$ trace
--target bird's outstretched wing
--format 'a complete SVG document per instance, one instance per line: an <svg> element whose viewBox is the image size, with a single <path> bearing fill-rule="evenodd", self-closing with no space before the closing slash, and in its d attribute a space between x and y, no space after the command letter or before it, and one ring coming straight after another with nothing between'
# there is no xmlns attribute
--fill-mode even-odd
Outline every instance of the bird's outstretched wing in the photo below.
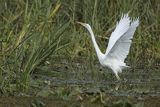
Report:
<svg viewBox="0 0 160 107"><path fill-rule="evenodd" d="M115 30L111 35L111 36L109 40L108 49L106 51L105 56L106 58L109 57L115 58L121 61L124 61L127 56L129 52L129 50L133 36L134 32L135 32L136 28L139 24L139 20L138 18L135 20L131 21L129 17L127 16L129 15L124 15L119 22Z"/></svg>

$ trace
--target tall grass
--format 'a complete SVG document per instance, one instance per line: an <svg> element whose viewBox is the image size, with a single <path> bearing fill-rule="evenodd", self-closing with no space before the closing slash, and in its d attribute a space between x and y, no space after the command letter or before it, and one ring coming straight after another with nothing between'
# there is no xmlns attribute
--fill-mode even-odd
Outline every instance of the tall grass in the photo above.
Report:
<svg viewBox="0 0 160 107"><path fill-rule="evenodd" d="M67 44L62 42L61 43L63 33L68 26L69 24L69 20L62 20L60 24L56 22L57 18L56 19L56 15L61 5L59 2L55 3L54 4L48 1L38 1L36 0L32 2L28 0L24 1L13 1L15 2L5 1L0 4L4 6L1 11L2 11L1 16L1 37L4 42L2 44L3 46L1 64L1 82L0 80L1 86L1 90L10 91L8 90L14 87L17 89L25 91L29 88L30 84L30 80L32 72L52 54L53 54ZM61 21L61 18L57 19Z"/></svg>

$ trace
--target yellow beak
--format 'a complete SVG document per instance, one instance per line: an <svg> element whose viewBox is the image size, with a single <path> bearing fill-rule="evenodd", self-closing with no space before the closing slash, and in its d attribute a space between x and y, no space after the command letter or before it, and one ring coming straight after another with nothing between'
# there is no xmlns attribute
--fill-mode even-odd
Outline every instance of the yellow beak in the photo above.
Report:
<svg viewBox="0 0 160 107"><path fill-rule="evenodd" d="M83 26L86 24L81 22L76 21L76 23L77 23Z"/></svg>

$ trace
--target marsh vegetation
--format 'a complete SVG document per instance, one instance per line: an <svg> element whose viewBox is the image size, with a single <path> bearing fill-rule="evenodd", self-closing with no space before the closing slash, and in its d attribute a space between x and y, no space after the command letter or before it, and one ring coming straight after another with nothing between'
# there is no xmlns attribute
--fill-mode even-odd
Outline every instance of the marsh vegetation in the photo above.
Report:
<svg viewBox="0 0 160 107"><path fill-rule="evenodd" d="M159 84L160 80L160 0L102 0L101 1L95 0L16 0L0 0L0 87L1 101L5 101L5 98L12 96L15 98L22 98L21 97L33 107L46 106L51 100L53 98L56 104L62 104L61 100L63 100L64 105L73 101L75 106L84 106L89 104L97 106L120 107L118 106L129 107L135 106L138 107L143 107L147 105L159 103L160 88ZM103 52L105 51L109 36L114 29L117 21L121 17L122 13L129 13L130 16L139 17L140 21L140 24L134 36L130 52L126 61L131 68L123 71L120 75L122 81L118 82L110 70L101 66L98 61L90 39L84 29L75 23L75 21L88 22L93 28L98 44ZM27 97L43 97L39 100L32 100ZM149 99L154 97L157 102L151 99ZM8 103L13 101L8 100Z"/></svg>

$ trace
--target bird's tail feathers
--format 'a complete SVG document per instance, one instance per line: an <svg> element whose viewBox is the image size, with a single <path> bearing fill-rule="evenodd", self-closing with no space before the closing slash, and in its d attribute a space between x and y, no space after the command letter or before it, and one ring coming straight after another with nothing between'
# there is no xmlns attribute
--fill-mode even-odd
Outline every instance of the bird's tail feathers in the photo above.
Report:
<svg viewBox="0 0 160 107"><path fill-rule="evenodd" d="M132 67L126 65L124 66L120 66L121 69L130 68Z"/></svg>

